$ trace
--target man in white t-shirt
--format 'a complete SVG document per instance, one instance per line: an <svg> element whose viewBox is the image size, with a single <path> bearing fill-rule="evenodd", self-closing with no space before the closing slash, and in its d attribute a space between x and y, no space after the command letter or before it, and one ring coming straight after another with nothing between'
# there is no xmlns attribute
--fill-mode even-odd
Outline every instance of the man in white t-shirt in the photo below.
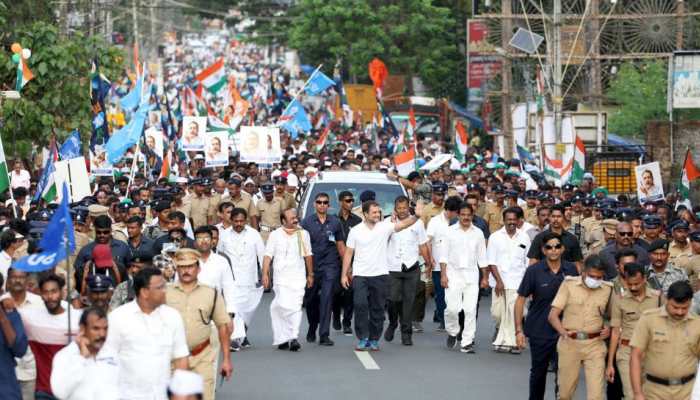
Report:
<svg viewBox="0 0 700 400"><path fill-rule="evenodd" d="M15 161L11 175L11 189L22 187L28 190L30 189L31 177L29 172L23 168L22 160Z"/></svg>
<svg viewBox="0 0 700 400"><path fill-rule="evenodd" d="M389 280L387 260L387 253L388 241L391 235L413 225L418 219L422 213L423 205L419 202L415 210L415 215L399 220L391 218L397 222L387 221L381 221L381 209L379 203L373 200L362 203L364 222L353 227L350 231L346 244L346 249L343 259L343 269L341 275L341 285L347 289L352 281L355 321L355 332L359 341L356 347L357 351L378 351L380 346L378 342L383 330L384 310L389 289Z"/></svg>
<svg viewBox="0 0 700 400"><path fill-rule="evenodd" d="M266 289L270 287L270 268L274 259L274 285L275 297L270 306L273 334L273 343L281 350L298 351L302 348L298 341L298 336L302 318L302 305L305 292L305 288L312 288L314 280L312 253L309 233L299 227L297 213L295 209L290 208L283 211L281 220L282 226L271 232L267 241L263 263L262 280L263 285Z"/></svg>

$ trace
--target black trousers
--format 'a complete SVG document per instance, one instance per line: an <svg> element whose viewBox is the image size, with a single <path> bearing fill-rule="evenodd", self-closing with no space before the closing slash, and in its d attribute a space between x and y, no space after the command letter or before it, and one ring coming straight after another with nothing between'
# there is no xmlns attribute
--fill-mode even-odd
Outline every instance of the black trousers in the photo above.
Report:
<svg viewBox="0 0 700 400"><path fill-rule="evenodd" d="M411 336L412 332L412 326L417 286L420 276L420 269L416 265L402 272L390 272L390 289L388 313L389 317L389 327L394 329L397 327L400 319L400 324L402 336Z"/></svg>
<svg viewBox="0 0 700 400"><path fill-rule="evenodd" d="M329 337L330 325L333 297L339 286L339 279L340 271L338 266L328 265L324 265L314 271L314 285L310 288L306 288L304 299L309 325L309 330L315 332L317 327L319 330L319 337Z"/></svg>
<svg viewBox="0 0 700 400"><path fill-rule="evenodd" d="M550 339L532 338L528 338L531 356L531 366L529 384L529 400L540 400L544 399L548 369L551 360L554 362L556 372L557 354L557 346L558 338ZM555 398L557 397L558 387L555 371Z"/></svg>
<svg viewBox="0 0 700 400"><path fill-rule="evenodd" d="M419 278L417 283L417 287L415 296L414 307L414 321L418 322L422 322L425 316L426 300L426 283L421 280L419 273Z"/></svg>
<svg viewBox="0 0 700 400"><path fill-rule="evenodd" d="M379 340L383 330L383 326L385 315L385 306L387 301L389 289L389 275L382 275L372 277L354 276L352 282L354 306L355 333L358 339Z"/></svg>

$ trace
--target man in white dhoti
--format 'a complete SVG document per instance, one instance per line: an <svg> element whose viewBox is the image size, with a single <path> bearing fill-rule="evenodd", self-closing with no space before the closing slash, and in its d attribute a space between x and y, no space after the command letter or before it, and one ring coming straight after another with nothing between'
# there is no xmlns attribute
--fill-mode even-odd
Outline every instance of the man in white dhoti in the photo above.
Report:
<svg viewBox="0 0 700 400"><path fill-rule="evenodd" d="M270 235L267 242L263 264L262 283L265 288L270 288L270 266L274 259L274 287L275 297L270 306L273 334L273 345L277 345L280 350L300 351L301 347L297 339L302 318L302 305L305 289L313 286L314 277L311 247L309 233L298 226L298 219L296 210L291 208L284 211L281 218L282 227L275 229Z"/></svg>
<svg viewBox="0 0 700 400"><path fill-rule="evenodd" d="M258 265L262 265L265 252L265 247L259 232L247 225L248 217L246 210L242 208L234 208L226 210L231 213L230 219L232 224L229 228L221 229L218 250L228 256L233 262L234 287L231 298L226 298L226 305L231 305L234 315L234 330L231 337L231 350L235 351L252 346L247 337L247 330L261 299L263 289L260 283Z"/></svg>

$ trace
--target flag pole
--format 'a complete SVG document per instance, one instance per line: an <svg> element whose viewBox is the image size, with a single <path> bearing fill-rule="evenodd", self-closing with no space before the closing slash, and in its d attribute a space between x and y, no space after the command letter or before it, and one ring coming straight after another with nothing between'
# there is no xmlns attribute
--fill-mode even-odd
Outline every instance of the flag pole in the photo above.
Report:
<svg viewBox="0 0 700 400"><path fill-rule="evenodd" d="M299 91L294 97L288 104L284 111L281 113L283 114L288 110L293 101L298 99L300 95L300 94L304 92L304 90L310 81L318 71L322 68L323 64L320 64L309 77L305 83Z"/></svg>

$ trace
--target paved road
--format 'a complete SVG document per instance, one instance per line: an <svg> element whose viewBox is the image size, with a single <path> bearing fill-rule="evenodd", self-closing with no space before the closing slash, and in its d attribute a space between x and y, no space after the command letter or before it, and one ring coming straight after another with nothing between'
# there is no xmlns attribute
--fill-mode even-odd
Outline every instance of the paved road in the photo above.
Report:
<svg viewBox="0 0 700 400"><path fill-rule="evenodd" d="M382 351L369 353L379 369L367 369L354 352L355 338L343 336L341 332L332 331L331 338L336 342L334 347L322 347L304 342L307 326L305 316L300 333L300 341L303 347L300 353L278 350L271 345L272 339L269 306L273 294L265 294L257 311L250 333L252 348L233 354L234 366L234 378L218 389L217 399L304 399L326 397L337 399L427 399L526 399L528 386L529 353L515 355L494 353L489 346L494 327L489 312L490 298L482 299L477 330L476 354L465 354L445 348L446 334L434 332L435 324L425 321L425 333L414 334L414 347L401 346L399 334L392 343L380 342ZM548 374L548 399L553 399L553 374ZM582 381L578 392L584 390ZM432 309L425 314L432 317Z"/></svg>

